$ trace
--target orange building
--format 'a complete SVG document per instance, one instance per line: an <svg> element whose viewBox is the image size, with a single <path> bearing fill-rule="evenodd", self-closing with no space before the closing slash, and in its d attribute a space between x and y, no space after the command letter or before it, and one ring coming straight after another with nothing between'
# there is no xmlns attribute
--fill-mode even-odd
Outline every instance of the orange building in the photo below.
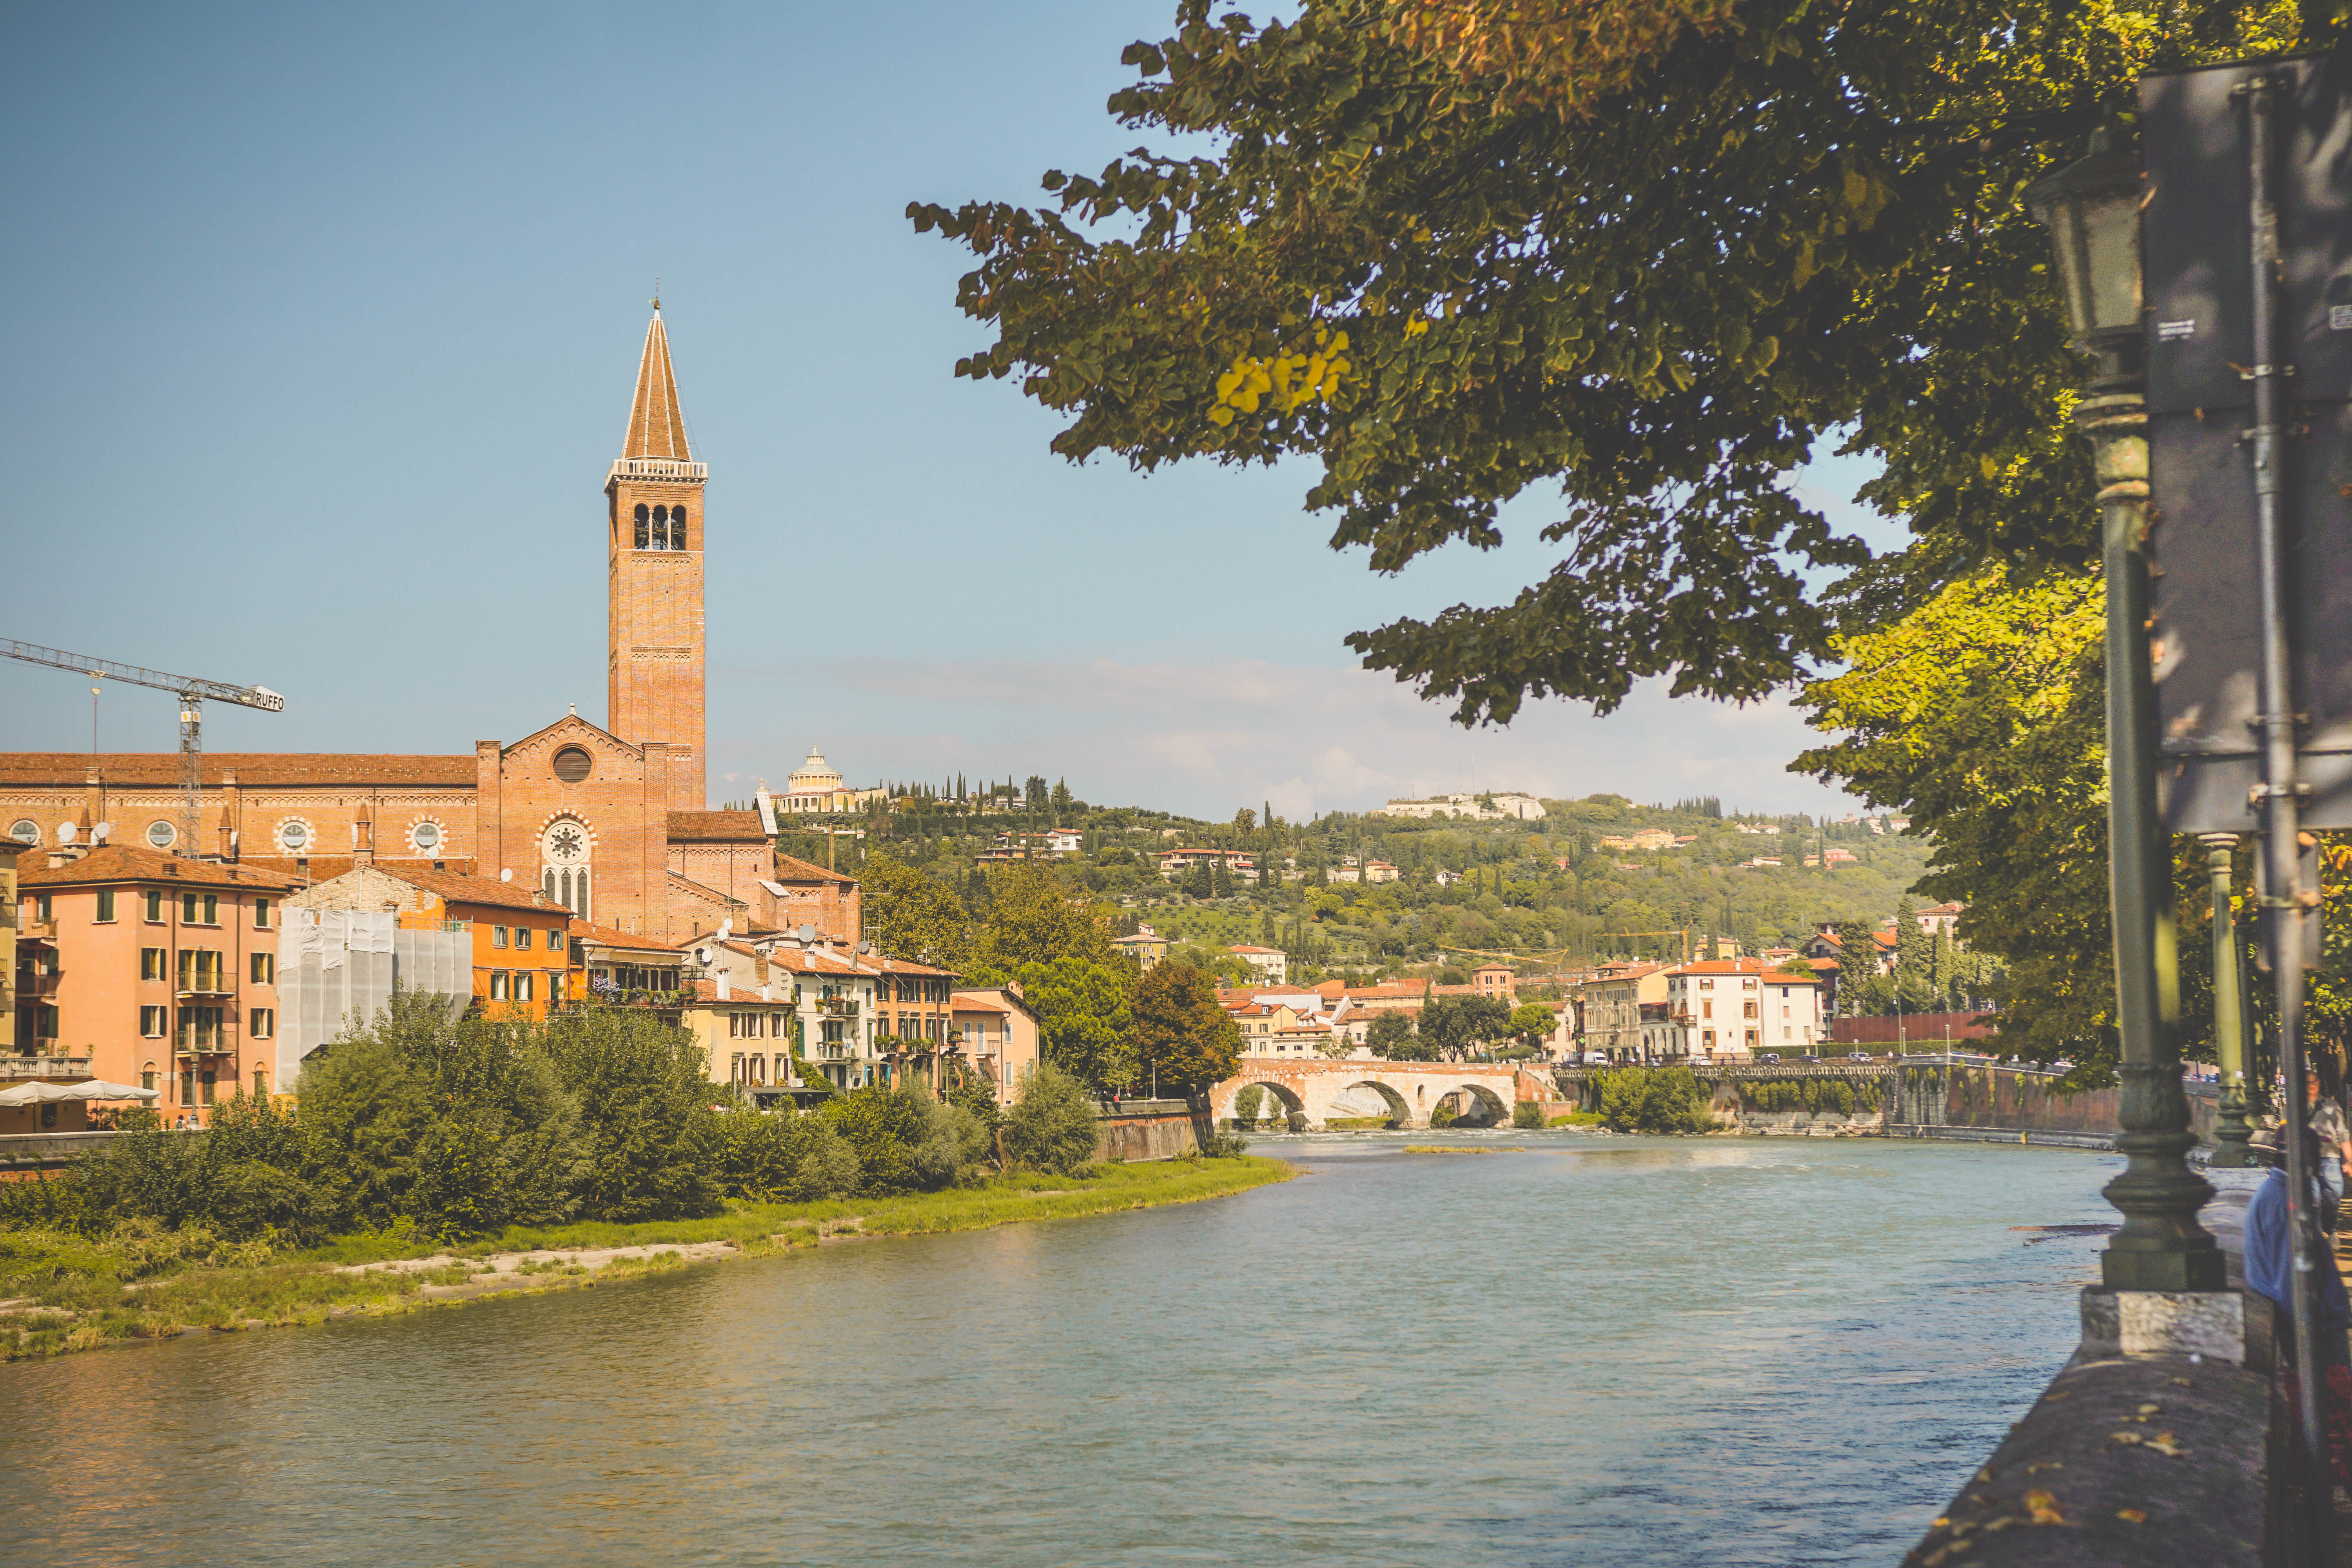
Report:
<svg viewBox="0 0 2352 1568"><path fill-rule="evenodd" d="M17 1052L57 1066L47 1077L100 1079L161 1090L157 1109L168 1121L205 1121L216 1099L241 1084L266 1092L277 1026L276 958L283 900L301 885L293 878L255 867L204 863L145 848L112 845L22 854L17 867Z"/></svg>
<svg viewBox="0 0 2352 1568"><path fill-rule="evenodd" d="M296 893L288 902L299 910L392 911L404 922L471 928L472 995L490 1012L512 1016L544 1019L551 1005L585 994L577 951L569 935L574 917L530 886L460 874L366 866Z"/></svg>

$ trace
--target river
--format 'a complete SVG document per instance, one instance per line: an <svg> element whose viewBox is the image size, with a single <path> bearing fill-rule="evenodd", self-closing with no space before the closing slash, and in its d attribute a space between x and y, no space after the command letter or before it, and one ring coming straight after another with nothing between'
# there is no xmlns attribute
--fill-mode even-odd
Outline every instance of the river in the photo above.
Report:
<svg viewBox="0 0 2352 1568"><path fill-rule="evenodd" d="M1839 1140L1654 1140L1563 1133L1413 1134L1409 1140L1524 1151L1482 1156L1406 1155L1401 1135L1276 1137L1258 1144L1311 1173L1214 1203L936 1237L853 1243L559 1293L299 1330L199 1336L0 1368L0 1560L58 1564L546 1563L1138 1564L1892 1564L2065 1357L2075 1336L2075 1289L2095 1273L2095 1237L2032 1242L2011 1226L2112 1219L2096 1192L2120 1162L2070 1151Z"/></svg>

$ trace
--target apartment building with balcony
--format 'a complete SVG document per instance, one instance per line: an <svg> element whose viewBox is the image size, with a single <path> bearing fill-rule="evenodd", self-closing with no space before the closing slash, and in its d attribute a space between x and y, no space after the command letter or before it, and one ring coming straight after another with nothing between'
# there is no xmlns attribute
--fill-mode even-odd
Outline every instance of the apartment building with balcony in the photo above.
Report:
<svg viewBox="0 0 2352 1568"><path fill-rule="evenodd" d="M205 1123L215 1100L242 1086L265 1092L270 1088L278 1012L277 965L284 899L302 887L299 879L254 868L211 863L128 846L21 850L16 865L13 1075L107 1080L159 1090L155 1108L168 1122Z"/></svg>
<svg viewBox="0 0 2352 1568"><path fill-rule="evenodd" d="M1794 1057L1811 1053L1829 1034L1821 1006L1822 984L1813 976L1773 969L1759 958L1703 961L1677 967L1667 975L1668 1016L1673 1027L1668 1054L1713 1059L1750 1059L1765 1051Z"/></svg>

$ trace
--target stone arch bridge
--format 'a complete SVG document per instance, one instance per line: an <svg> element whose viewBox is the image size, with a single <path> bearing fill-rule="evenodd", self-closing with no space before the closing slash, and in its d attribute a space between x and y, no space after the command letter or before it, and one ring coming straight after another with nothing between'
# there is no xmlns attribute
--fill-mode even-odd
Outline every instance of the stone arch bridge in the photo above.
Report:
<svg viewBox="0 0 2352 1568"><path fill-rule="evenodd" d="M1234 1117L1235 1098L1244 1087L1255 1083L1276 1099L1286 1112L1304 1114L1309 1129L1322 1130L1333 1114L1333 1103L1354 1089L1370 1089L1387 1105L1393 1127L1425 1128L1435 1107L1452 1094L1476 1102L1492 1122L1507 1123L1516 1100L1549 1098L1549 1084L1508 1064L1398 1062L1372 1059L1326 1058L1286 1060L1244 1058L1236 1076L1216 1084L1211 1093L1211 1113L1221 1126Z"/></svg>

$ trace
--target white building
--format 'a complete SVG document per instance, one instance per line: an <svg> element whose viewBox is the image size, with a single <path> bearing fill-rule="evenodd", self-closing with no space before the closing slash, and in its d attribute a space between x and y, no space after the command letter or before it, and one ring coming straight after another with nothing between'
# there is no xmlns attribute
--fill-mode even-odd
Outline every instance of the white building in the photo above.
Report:
<svg viewBox="0 0 2352 1568"><path fill-rule="evenodd" d="M1718 1059L1747 1059L1767 1052L1790 1057L1814 1054L1828 1034L1822 1012L1821 983L1813 977L1769 970L1763 960L1744 958L1699 962L1676 967L1667 973L1668 1055Z"/></svg>
<svg viewBox="0 0 2352 1568"><path fill-rule="evenodd" d="M774 810L787 814L838 814L856 810L867 801L882 798L881 789L853 789L846 787L843 775L827 762L819 749L814 747L802 765L789 776L785 792L772 798ZM763 780L760 794L767 795Z"/></svg>
<svg viewBox="0 0 2352 1568"><path fill-rule="evenodd" d="M1476 820L1543 820L1547 812L1537 798L1524 794L1486 792L1478 794L1454 794L1418 800L1391 799L1371 815L1428 818L1444 816Z"/></svg>
<svg viewBox="0 0 2352 1568"><path fill-rule="evenodd" d="M1237 945L1229 950L1247 963L1266 981L1278 984L1287 984L1287 954L1280 950L1250 945Z"/></svg>

